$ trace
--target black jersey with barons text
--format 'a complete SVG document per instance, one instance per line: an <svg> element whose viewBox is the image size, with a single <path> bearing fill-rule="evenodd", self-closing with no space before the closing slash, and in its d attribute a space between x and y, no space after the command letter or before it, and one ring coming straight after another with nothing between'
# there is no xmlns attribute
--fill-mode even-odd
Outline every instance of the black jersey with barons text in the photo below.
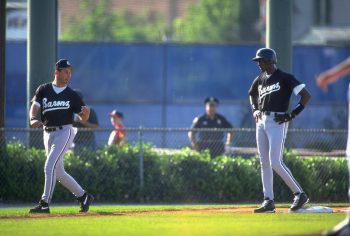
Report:
<svg viewBox="0 0 350 236"><path fill-rule="evenodd" d="M86 105L85 104L79 95L73 90L67 86L64 90L59 93L57 93L54 91L52 83L45 83L47 84L40 85L36 91L33 101L35 101L39 103L41 107L41 114L43 122L45 126L60 126L74 123L73 122L73 114L81 112L81 107Z"/></svg>
<svg viewBox="0 0 350 236"><path fill-rule="evenodd" d="M261 73L253 82L249 90L249 95L257 99L258 103L258 110L262 111L286 112L288 110L290 98L294 88L301 84L293 75L284 72L277 68L272 75L268 78L265 72Z"/></svg>

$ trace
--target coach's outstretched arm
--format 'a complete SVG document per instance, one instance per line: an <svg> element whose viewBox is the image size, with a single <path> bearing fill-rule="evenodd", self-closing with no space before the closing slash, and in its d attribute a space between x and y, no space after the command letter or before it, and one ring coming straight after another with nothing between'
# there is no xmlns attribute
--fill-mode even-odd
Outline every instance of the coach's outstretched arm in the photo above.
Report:
<svg viewBox="0 0 350 236"><path fill-rule="evenodd" d="M322 73L318 76L317 81L316 81L318 86L325 91L327 90L328 85L335 82L340 78L350 73L350 57L345 60L341 62L341 63Z"/></svg>

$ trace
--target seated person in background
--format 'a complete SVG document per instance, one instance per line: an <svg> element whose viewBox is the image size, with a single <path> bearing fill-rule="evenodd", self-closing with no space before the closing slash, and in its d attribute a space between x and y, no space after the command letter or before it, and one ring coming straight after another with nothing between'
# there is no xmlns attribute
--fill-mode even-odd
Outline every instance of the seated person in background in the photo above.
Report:
<svg viewBox="0 0 350 236"><path fill-rule="evenodd" d="M88 131L79 131L75 137L73 143L74 151L75 151L81 148L88 148L95 149L96 147L95 136L94 131L90 130ZM87 121L82 121L76 114L74 117L73 126L79 128L87 128L94 129L99 127L98 119L96 113L93 108L90 108L90 115ZM76 91L81 98L83 100L83 96L80 90L76 89L73 91Z"/></svg>
<svg viewBox="0 0 350 236"><path fill-rule="evenodd" d="M114 127L115 128L111 133L108 140L108 145L114 145L112 144L119 145L124 144L126 139L127 135L126 131L124 129L123 120L124 118L123 113L116 110L114 110L108 115L110 115L111 123Z"/></svg>
<svg viewBox="0 0 350 236"><path fill-rule="evenodd" d="M191 131L188 134L189 139L193 148L198 151L209 149L211 158L221 155L225 152L225 144L223 140L225 135L225 131L199 131L201 132ZM204 100L205 105L205 109L206 113L204 115L196 117L193 121L192 129L203 128L211 128L228 129L232 128L232 126L225 117L217 113L217 107L219 103L218 99L214 97L209 97ZM233 138L233 132L229 131L227 134L226 145L231 145ZM198 140L197 142L196 136L198 132Z"/></svg>

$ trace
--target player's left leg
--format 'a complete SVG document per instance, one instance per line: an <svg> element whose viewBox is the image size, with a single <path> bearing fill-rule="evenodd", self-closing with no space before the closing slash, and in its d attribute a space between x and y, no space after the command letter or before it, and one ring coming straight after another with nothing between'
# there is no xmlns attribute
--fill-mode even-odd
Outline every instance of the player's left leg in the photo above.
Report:
<svg viewBox="0 0 350 236"><path fill-rule="evenodd" d="M56 175L57 181L58 181L66 188L71 192L77 197L78 197L82 196L85 192L82 187L78 184L76 180L65 171L64 167L64 163L63 159L65 158L61 158L57 164L56 169Z"/></svg>
<svg viewBox="0 0 350 236"><path fill-rule="evenodd" d="M94 199L92 195L86 192L77 182L74 178L65 171L64 166L64 162L63 158L62 158L57 165L56 169L56 173L57 179L61 184L76 196L77 200L80 204L80 212L87 212L89 209L89 207Z"/></svg>
<svg viewBox="0 0 350 236"><path fill-rule="evenodd" d="M64 153L60 158L56 166L56 177L59 182L77 197L77 199L80 203L81 207L80 212L87 212L89 209L89 207L93 200L93 196L92 195L87 193L77 182L74 178L65 171L64 166L64 154L67 152L73 141L74 137L70 140L70 142L64 150ZM70 128L72 133L75 134L76 132L75 128Z"/></svg>
<svg viewBox="0 0 350 236"><path fill-rule="evenodd" d="M284 123L280 125L273 121L272 120L269 124L269 130L268 134L270 142L269 143L269 148L270 152L269 154L272 168L282 179L292 191L295 196L294 201L291 207L291 210L296 210L301 208L304 204L308 202L308 198L301 187L292 174L288 167L284 164L283 158L284 144L287 132L288 127L288 123Z"/></svg>

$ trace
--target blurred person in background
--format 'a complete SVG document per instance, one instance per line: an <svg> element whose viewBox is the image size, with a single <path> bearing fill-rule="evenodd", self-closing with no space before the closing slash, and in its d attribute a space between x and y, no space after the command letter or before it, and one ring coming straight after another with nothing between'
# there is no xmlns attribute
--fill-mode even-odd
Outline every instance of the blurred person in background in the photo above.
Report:
<svg viewBox="0 0 350 236"><path fill-rule="evenodd" d="M127 135L126 131L123 129L125 128L123 124L124 116L122 112L115 110L114 110L109 114L111 122L111 123L114 127L114 129L111 133L108 140L108 145L120 145L125 143Z"/></svg>
<svg viewBox="0 0 350 236"><path fill-rule="evenodd" d="M199 151L209 149L211 158L224 154L225 150L225 146L231 146L233 139L233 131L226 131L227 135L226 142L222 141L224 140L225 132L223 131L199 131L201 132L191 130L188 134L189 140L193 149ZM200 116L195 117L191 129L207 128L214 129L231 129L232 127L231 123L223 116L217 113L217 109L219 102L218 98L212 97L208 97L204 100L205 106L205 114ZM198 135L198 140L196 139Z"/></svg>
<svg viewBox="0 0 350 236"><path fill-rule="evenodd" d="M94 150L96 147L95 135L93 130L83 131L80 130L75 137L73 143L74 151L76 151L82 148L89 148ZM97 115L93 108L90 107L90 114L89 119L85 121L80 119L75 114L74 119L73 126L79 128L84 128L95 129L99 127L99 125ZM81 99L83 99L83 95L81 91L77 89L73 90L79 95Z"/></svg>
<svg viewBox="0 0 350 236"><path fill-rule="evenodd" d="M321 73L318 77L316 81L317 84L322 90L327 91L328 85L337 81L345 76L350 74L350 57L336 65L328 70ZM341 236L350 235L350 213L348 212L346 217L343 221L338 224L330 231L324 233L324 235L333 236L338 236L343 235ZM349 171L350 173L350 134L349 129L348 134L346 151L346 155L348 160ZM350 125L350 85L349 83L348 94L348 107L349 111L348 115L348 130ZM350 184L348 192L350 199Z"/></svg>

